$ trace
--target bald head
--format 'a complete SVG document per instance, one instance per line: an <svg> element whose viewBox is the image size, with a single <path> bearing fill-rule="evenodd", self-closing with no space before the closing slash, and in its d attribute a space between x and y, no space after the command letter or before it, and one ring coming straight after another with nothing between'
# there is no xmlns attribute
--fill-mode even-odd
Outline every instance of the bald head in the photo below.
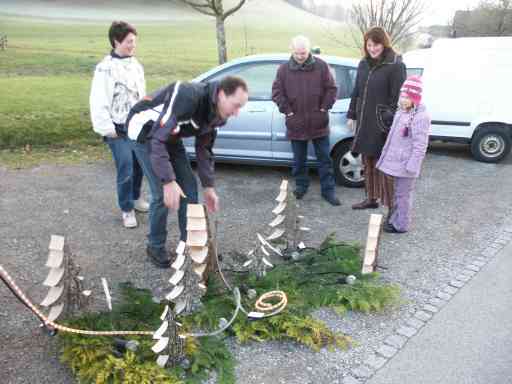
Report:
<svg viewBox="0 0 512 384"><path fill-rule="evenodd" d="M311 46L310 40L304 36L300 35L293 38L290 46L292 53L293 58L297 63L302 64L307 60L310 54Z"/></svg>

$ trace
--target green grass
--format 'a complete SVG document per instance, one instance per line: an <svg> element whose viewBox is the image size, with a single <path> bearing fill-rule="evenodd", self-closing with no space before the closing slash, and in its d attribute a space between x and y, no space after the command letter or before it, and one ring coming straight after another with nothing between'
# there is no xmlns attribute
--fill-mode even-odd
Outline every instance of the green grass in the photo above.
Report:
<svg viewBox="0 0 512 384"><path fill-rule="evenodd" d="M0 101L0 150L24 147L29 143L33 148L44 147L67 147L78 148L101 144L101 139L92 131L89 114L89 93L94 67L109 51L107 36L108 22L77 22L23 18L0 15L0 34L8 35L8 48L0 53L0 87L2 94ZM217 65L217 53L213 18L198 18L191 21L175 21L171 23L136 23L139 35L137 56L145 68L148 92L178 79L187 80ZM291 37L299 33L310 36L315 45L321 46L323 53L344 56L354 56L358 53L337 46L327 35L324 27L317 22L317 18L300 12L299 19L285 19L264 17L265 13L253 18L236 16L227 20L228 53L231 58L257 53L286 51Z"/></svg>

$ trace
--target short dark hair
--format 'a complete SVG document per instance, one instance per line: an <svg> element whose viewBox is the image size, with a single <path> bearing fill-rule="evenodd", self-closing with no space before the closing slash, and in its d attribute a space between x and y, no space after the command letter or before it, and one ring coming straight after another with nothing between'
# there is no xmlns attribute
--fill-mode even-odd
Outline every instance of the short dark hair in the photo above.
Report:
<svg viewBox="0 0 512 384"><path fill-rule="evenodd" d="M237 76L226 76L220 81L219 86L218 85L219 90L223 90L226 96L230 96L236 92L238 88L243 88L241 89L248 93L248 87L246 81L241 78Z"/></svg>
<svg viewBox="0 0 512 384"><path fill-rule="evenodd" d="M121 43L126 37L130 32L137 36L137 30L130 24L126 22L122 21L113 21L110 27L108 37L109 35L109 40L112 48L115 48L115 44L114 41Z"/></svg>

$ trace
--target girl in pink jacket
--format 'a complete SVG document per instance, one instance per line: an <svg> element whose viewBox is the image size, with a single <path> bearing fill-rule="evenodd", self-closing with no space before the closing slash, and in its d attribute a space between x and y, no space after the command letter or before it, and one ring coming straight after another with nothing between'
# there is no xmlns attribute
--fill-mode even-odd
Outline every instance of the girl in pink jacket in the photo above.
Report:
<svg viewBox="0 0 512 384"><path fill-rule="evenodd" d="M407 232L410 226L414 184L420 173L421 167L427 148L431 121L425 107L421 102L422 94L422 79L416 76L410 76L404 83L400 91L399 108L396 114L381 155L377 165L378 169L388 175L393 176L394 182L393 202L389 209L388 219L384 225L384 231L391 233L402 233Z"/></svg>

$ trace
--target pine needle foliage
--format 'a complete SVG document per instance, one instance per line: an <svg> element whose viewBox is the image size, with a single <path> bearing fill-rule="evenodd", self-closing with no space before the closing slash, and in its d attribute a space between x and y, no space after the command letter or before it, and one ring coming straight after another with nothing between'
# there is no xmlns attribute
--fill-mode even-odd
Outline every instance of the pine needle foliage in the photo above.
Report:
<svg viewBox="0 0 512 384"><path fill-rule="evenodd" d="M140 344L136 352L128 351L120 355L115 349L113 339L108 337L94 337L60 332L61 361L70 367L80 383L109 384L139 384L143 383L154 384L197 384L207 378L209 370L215 370L221 384L234 384L234 360L224 341L219 338L209 337L197 339L187 338L185 348L186 357L189 361L189 366L186 370L180 366L173 369L162 369L156 363L156 355L150 350L155 341L148 337L129 337ZM114 306L112 313L104 312L89 314L69 320L65 323L70 327L94 330L142 330L155 331L161 323L160 317L165 305L155 303L149 290L139 289L128 283L124 283L120 285L121 302Z"/></svg>
<svg viewBox="0 0 512 384"><path fill-rule="evenodd" d="M379 311L398 302L399 291L396 286L379 282L377 274L361 275L360 248L354 244L339 242L331 235L316 249L305 249L302 259L279 263L263 277L250 273L232 273L229 277L233 286L240 287L242 294L242 304L245 309L252 310L256 301L245 294L248 288L255 289L258 296L271 290L282 290L288 295L288 304L285 310L278 315L253 322L241 313L228 330L228 334L234 335L239 342L278 340L298 342L316 350L323 348L347 348L352 341L349 337L332 331L321 321L314 318L312 312L321 307L331 307L341 314L349 310L362 312ZM189 364L186 369L181 366L172 369L162 369L155 364L156 357L150 349L154 341L148 337L133 337L141 344L136 352L116 353L112 338L83 336L63 333L60 337L62 349L62 361L68 364L80 382L97 384L140 383L198 384L208 377L210 371L216 370L219 384L231 384L235 382L233 358L223 339L218 337L186 338L185 351ZM69 326L83 329L106 330L156 330L161 322L159 318L165 306L153 302L150 291L136 288L129 283L123 283L121 287L121 300L111 313L88 314L68 321ZM207 292L202 301L202 306L199 311L180 319L185 330L217 330L221 318L230 319L235 309L232 295L216 277L209 279ZM358 279L351 286L345 283L346 275L354 275Z"/></svg>

